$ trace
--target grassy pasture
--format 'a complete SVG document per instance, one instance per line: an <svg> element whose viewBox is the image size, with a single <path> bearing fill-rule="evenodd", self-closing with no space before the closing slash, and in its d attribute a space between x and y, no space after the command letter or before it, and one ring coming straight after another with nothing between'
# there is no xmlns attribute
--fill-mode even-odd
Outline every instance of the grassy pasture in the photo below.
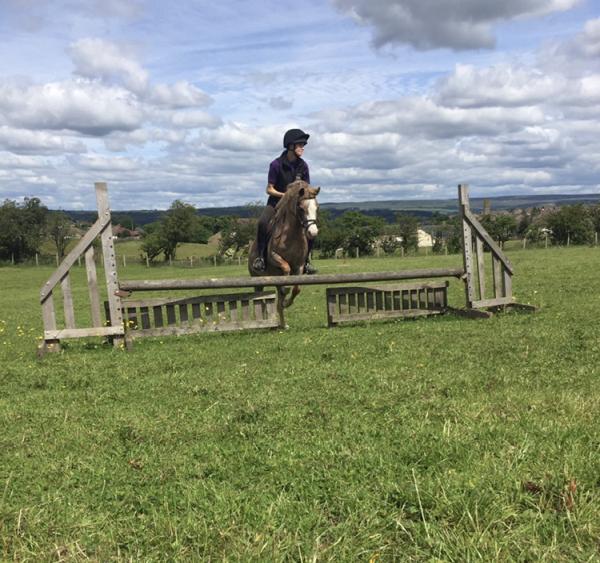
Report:
<svg viewBox="0 0 600 563"><path fill-rule="evenodd" d="M69 343L61 354L35 359L35 348L42 329L37 295L51 268L0 268L0 560L39 561L65 560L348 561L430 561L509 560L587 561L600 559L600 331L600 249L589 248L512 251L517 274L514 285L517 300L542 307L536 315L509 313L479 322L451 316L325 329L324 288L306 286L288 317L290 330L141 340L130 354L103 346L99 341ZM459 266L460 256L318 261L322 273ZM190 269L128 267L120 270L121 279L241 275L243 269L232 267ZM84 303L83 272L76 269L73 282L76 303ZM460 282L452 282L451 301L459 305L463 298Z"/></svg>

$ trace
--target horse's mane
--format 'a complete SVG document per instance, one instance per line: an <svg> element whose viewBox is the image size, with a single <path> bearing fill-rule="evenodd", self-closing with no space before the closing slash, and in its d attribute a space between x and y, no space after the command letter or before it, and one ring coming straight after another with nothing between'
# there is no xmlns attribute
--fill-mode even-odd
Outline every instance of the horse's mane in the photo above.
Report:
<svg viewBox="0 0 600 563"><path fill-rule="evenodd" d="M275 214L273 218L273 224L282 224L290 220L290 215L297 216L297 204L300 190L309 186L309 184L302 180L296 180L288 185L287 190L277 204Z"/></svg>

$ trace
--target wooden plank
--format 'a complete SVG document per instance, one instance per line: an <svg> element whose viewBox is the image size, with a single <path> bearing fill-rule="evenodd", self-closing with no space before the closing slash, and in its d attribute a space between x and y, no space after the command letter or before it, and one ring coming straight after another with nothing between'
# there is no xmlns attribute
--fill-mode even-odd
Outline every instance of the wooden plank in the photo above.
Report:
<svg viewBox="0 0 600 563"><path fill-rule="evenodd" d="M230 293L214 295L214 294L190 297L168 297L156 298L136 299L128 298L123 300L123 306L129 305L138 307L145 306L155 306L160 305L162 306L170 304L175 305L188 305L208 303L213 303L220 300L227 301L231 299L242 300L269 298L276 298L276 293L272 291L265 291L261 292Z"/></svg>
<svg viewBox="0 0 600 563"><path fill-rule="evenodd" d="M493 271L493 275L494 293L496 298L504 297L503 288L503 280L501 270L501 264L498 258L494 255L492 255Z"/></svg>
<svg viewBox="0 0 600 563"><path fill-rule="evenodd" d="M235 323L231 322L219 323L197 323L183 327L175 326L158 328L146 330L139 330L130 332L129 336L134 339L145 337L178 336L201 333L220 332L241 331L253 329L271 329L280 327L277 319L267 319L265 320L256 320Z"/></svg>
<svg viewBox="0 0 600 563"><path fill-rule="evenodd" d="M463 259L465 274L465 287L467 304L469 307L475 299L475 295L473 274L474 270L473 266L472 245L472 231L470 226L463 216L462 221L463 251Z"/></svg>
<svg viewBox="0 0 600 563"><path fill-rule="evenodd" d="M336 294L330 291L332 288L326 288L326 294L327 316L327 321L329 328L333 323L333 319L336 314L337 305L336 300Z"/></svg>
<svg viewBox="0 0 600 563"><path fill-rule="evenodd" d="M44 328L47 332L48 331L56 330L57 326L52 292L50 291L42 302L42 313Z"/></svg>
<svg viewBox="0 0 600 563"><path fill-rule="evenodd" d="M345 292L340 294L339 295L339 313L342 314L346 314L348 313L347 300L347 293Z"/></svg>
<svg viewBox="0 0 600 563"><path fill-rule="evenodd" d="M238 304L237 300L231 300L227 303L229 303L229 310L230 318L232 322L237 322L238 320Z"/></svg>
<svg viewBox="0 0 600 563"><path fill-rule="evenodd" d="M65 328L70 329L75 328L75 321L73 301L70 280L69 272L67 272L61 281L61 287L63 298L63 306L65 322Z"/></svg>
<svg viewBox="0 0 600 563"><path fill-rule="evenodd" d="M274 299L268 299L267 301L266 299L267 309L267 320L278 323L276 305L276 300ZM233 318L232 317L232 322L234 322Z"/></svg>
<svg viewBox="0 0 600 563"><path fill-rule="evenodd" d="M154 280L129 280L120 282L121 289L128 291L145 291L189 289L209 289L277 286L338 284L375 281L374 282L446 277L455 277L460 278L465 274L464 269L450 268L442 269L424 269L393 272L352 273L342 274L317 274L309 276L303 275L230 278L180 279Z"/></svg>
<svg viewBox="0 0 600 563"><path fill-rule="evenodd" d="M124 330L122 326L112 327L111 325L106 327L96 327L71 329L51 330L44 331L44 340L56 340L74 338L104 336L124 336Z"/></svg>
<svg viewBox="0 0 600 563"><path fill-rule="evenodd" d="M397 318L403 318L424 317L442 314L443 310L411 309L400 311L382 311L363 313L357 313L349 315L337 315L332 318L333 325L348 322L379 320L387 320Z"/></svg>
<svg viewBox="0 0 600 563"><path fill-rule="evenodd" d="M250 320L250 307L249 305L250 303L249 299L243 298L241 300L241 319L245 322Z"/></svg>
<svg viewBox="0 0 600 563"><path fill-rule="evenodd" d="M503 269L504 292L504 296L508 297L512 297L512 276L508 270L504 268Z"/></svg>
<svg viewBox="0 0 600 563"><path fill-rule="evenodd" d="M479 299L485 299L485 270L484 247L483 241L480 237L476 237L476 247L477 267L477 271L479 294Z"/></svg>
<svg viewBox="0 0 600 563"><path fill-rule="evenodd" d="M501 297L494 299L488 299L476 301L473 304L473 308L479 308L492 307L504 305L509 305L513 303L513 297Z"/></svg>
<svg viewBox="0 0 600 563"><path fill-rule="evenodd" d="M91 310L92 326L97 327L102 326L99 290L97 280L97 273L94 252L94 247L90 246L85 253L85 263L89 297Z"/></svg>
<svg viewBox="0 0 600 563"><path fill-rule="evenodd" d="M39 293L41 302L45 296L55 288L65 275L77 261L80 256L84 253L93 242L96 237L110 224L110 216L104 217L98 219L76 245L63 260L44 285Z"/></svg>

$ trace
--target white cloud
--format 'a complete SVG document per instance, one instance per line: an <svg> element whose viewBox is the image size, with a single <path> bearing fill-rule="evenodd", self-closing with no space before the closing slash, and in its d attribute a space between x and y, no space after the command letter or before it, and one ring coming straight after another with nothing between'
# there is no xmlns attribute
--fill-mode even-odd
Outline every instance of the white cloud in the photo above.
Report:
<svg viewBox="0 0 600 563"><path fill-rule="evenodd" d="M26 129L21 129L5 126L0 126L0 147L17 154L50 154L81 153L86 151L86 145L79 140L71 139L63 135L53 134L43 131L33 131Z"/></svg>
<svg viewBox="0 0 600 563"><path fill-rule="evenodd" d="M130 55L123 54L123 48L111 42L96 38L86 38L78 41L70 46L69 53L75 66L75 73L80 76L92 79L100 79L108 83L122 84L130 90L137 93L142 93L148 88L148 72Z"/></svg>
<svg viewBox="0 0 600 563"><path fill-rule="evenodd" d="M140 126L143 118L143 112L137 100L127 91L117 87L111 87L83 80L75 80L22 87L10 84L0 85L0 113L8 123L14 126L33 129L68 130L90 135L102 136L116 130L131 130Z"/></svg>
<svg viewBox="0 0 600 563"><path fill-rule="evenodd" d="M218 127L222 123L220 119L206 112L199 110L191 110L189 111L181 111L172 113L171 120L173 126L180 128L210 128L210 129Z"/></svg>
<svg viewBox="0 0 600 563"><path fill-rule="evenodd" d="M569 10L580 0L437 0L433 1L413 0L331 0L340 11L352 15L359 23L373 27L373 41L376 48L388 44L407 44L419 49L448 48L457 50L490 48L496 45L492 27L499 22L517 18L543 15L551 12Z"/></svg>
<svg viewBox="0 0 600 563"><path fill-rule="evenodd" d="M149 102L158 105L173 108L188 108L208 105L213 102L210 97L200 89L193 85L185 81L179 81L172 85L160 84L153 87L149 97Z"/></svg>

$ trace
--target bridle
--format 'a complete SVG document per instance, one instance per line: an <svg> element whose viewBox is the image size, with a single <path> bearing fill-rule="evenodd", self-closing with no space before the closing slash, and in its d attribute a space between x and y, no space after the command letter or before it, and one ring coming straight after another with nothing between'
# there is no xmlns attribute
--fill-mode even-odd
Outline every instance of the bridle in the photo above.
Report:
<svg viewBox="0 0 600 563"><path fill-rule="evenodd" d="M306 212L302 206L299 201L298 209L299 207L301 214L301 216L300 221L303 228L306 233L310 227L317 224L317 220L313 219L307 219L306 216Z"/></svg>

